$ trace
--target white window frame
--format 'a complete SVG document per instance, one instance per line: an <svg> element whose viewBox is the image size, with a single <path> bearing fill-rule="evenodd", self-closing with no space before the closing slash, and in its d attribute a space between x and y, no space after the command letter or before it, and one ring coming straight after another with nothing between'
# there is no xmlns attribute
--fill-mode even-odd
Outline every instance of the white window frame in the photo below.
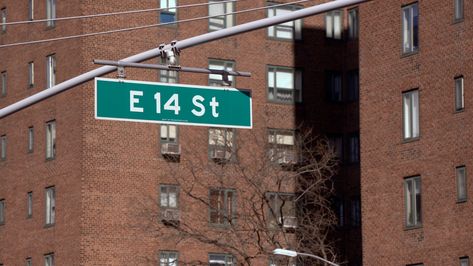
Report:
<svg viewBox="0 0 473 266"><path fill-rule="evenodd" d="M30 21L34 20L34 1L36 0L29 0L28 3L28 18Z"/></svg>
<svg viewBox="0 0 473 266"><path fill-rule="evenodd" d="M235 14L229 14L235 11L235 2L219 3L224 0L209 0L208 12L209 16L209 31L214 31L234 26L235 22ZM222 10L222 14L217 10L215 9L219 8ZM230 15L224 15L228 14Z"/></svg>
<svg viewBox="0 0 473 266"><path fill-rule="evenodd" d="M7 86L8 78L7 71L4 71L0 73L1 79L1 93L0 97L2 97L6 96L7 92Z"/></svg>
<svg viewBox="0 0 473 266"><path fill-rule="evenodd" d="M464 19L464 0L454 0L454 19L456 22L461 21Z"/></svg>
<svg viewBox="0 0 473 266"><path fill-rule="evenodd" d="M34 127L32 126L28 128L28 136L27 149L28 153L32 153L34 150Z"/></svg>
<svg viewBox="0 0 473 266"><path fill-rule="evenodd" d="M178 0L160 0L160 8L166 8L165 10L161 10L160 13L160 23L166 23L173 22L177 21L177 8L176 8ZM166 22L161 18L163 18L163 14L167 16L173 16L173 20ZM169 24L172 26L176 25L178 24Z"/></svg>
<svg viewBox="0 0 473 266"><path fill-rule="evenodd" d="M235 61L230 60L210 59L209 60L209 69L215 70L219 70L234 71L235 69ZM218 74L209 74L209 86L231 86L235 87L235 77L230 75L228 75L228 80L229 84L224 84L223 76Z"/></svg>
<svg viewBox="0 0 473 266"><path fill-rule="evenodd" d="M33 213L33 191L32 193L31 191L27 193L27 218L31 218Z"/></svg>
<svg viewBox="0 0 473 266"><path fill-rule="evenodd" d="M297 156L297 136L295 130L287 129L279 129L270 128L268 131L268 152L269 160L273 162L285 162L287 158L293 158L296 163L298 159Z"/></svg>
<svg viewBox="0 0 473 266"><path fill-rule="evenodd" d="M47 187L45 190L45 223L48 227L55 224L56 212L56 194L55 187L53 186L51 187Z"/></svg>
<svg viewBox="0 0 473 266"><path fill-rule="evenodd" d="M209 188L209 224L216 226L226 226L235 225L237 217L236 211L237 203L237 193L235 189L225 188ZM213 206L212 198L216 195L217 199L216 206Z"/></svg>
<svg viewBox="0 0 473 266"><path fill-rule="evenodd" d="M160 127L160 140L161 144L166 143L174 143L178 144L179 142L179 126L177 125L165 124L161 124ZM172 134L173 136L173 137L171 136Z"/></svg>
<svg viewBox="0 0 473 266"><path fill-rule="evenodd" d="M159 256L159 266L178 266L179 253L176 251L160 251Z"/></svg>
<svg viewBox="0 0 473 266"><path fill-rule="evenodd" d="M180 189L178 185L161 184L160 187L160 208L169 209L179 209L179 191Z"/></svg>
<svg viewBox="0 0 473 266"><path fill-rule="evenodd" d="M7 29L7 24L6 26L7 20L7 11L6 7L0 9L1 18L1 22L3 23L1 28L1 32L4 33L5 33Z"/></svg>
<svg viewBox="0 0 473 266"><path fill-rule="evenodd" d="M455 78L455 111L463 111L465 107L464 100L464 78L463 76L459 76Z"/></svg>
<svg viewBox="0 0 473 266"><path fill-rule="evenodd" d="M467 175L466 166L462 165L464 166L460 166L456 167L455 175L456 177L456 184L457 198L457 202L466 202L467 200Z"/></svg>
<svg viewBox="0 0 473 266"><path fill-rule="evenodd" d="M232 255L230 254L210 253L209 254L209 266L236 266L237 264L236 258Z"/></svg>
<svg viewBox="0 0 473 266"><path fill-rule="evenodd" d="M46 88L50 88L54 86L56 82L56 56L55 54L51 54L46 57Z"/></svg>
<svg viewBox="0 0 473 266"><path fill-rule="evenodd" d="M0 154L0 160L6 160L7 156L7 136L5 135L1 135L3 136L0 136Z"/></svg>
<svg viewBox="0 0 473 266"><path fill-rule="evenodd" d="M343 36L343 19L344 11L342 10L334 10L326 13L325 17L326 37L330 39L341 40Z"/></svg>
<svg viewBox="0 0 473 266"><path fill-rule="evenodd" d="M273 39L282 40L302 40L302 18L297 20L291 21L280 24L273 26L268 27L267 33L269 38ZM272 8L267 8L267 18L283 14L292 12L298 10L302 8L301 6L293 5L288 5L284 6L276 6ZM276 5L278 3L268 2L268 6Z"/></svg>
<svg viewBox="0 0 473 266"><path fill-rule="evenodd" d="M419 12L418 3L416 2L402 7L402 52L405 54L417 52L419 48ZM417 22L417 27L414 26Z"/></svg>
<svg viewBox="0 0 473 266"><path fill-rule="evenodd" d="M54 159L56 155L56 122L57 121L53 120L46 123L46 159Z"/></svg>
<svg viewBox="0 0 473 266"><path fill-rule="evenodd" d="M419 89L409 91L402 93L403 103L403 135L405 140L418 138L420 135L420 123L419 116L420 110Z"/></svg>
<svg viewBox="0 0 473 266"><path fill-rule="evenodd" d="M230 161L236 161L236 128L208 128L208 150L209 158L212 158L212 154L217 150L221 150L226 153L224 159Z"/></svg>
<svg viewBox="0 0 473 266"><path fill-rule="evenodd" d="M359 35L359 21L358 8L353 8L348 10L348 36L350 40L353 40L358 39Z"/></svg>
<svg viewBox="0 0 473 266"><path fill-rule="evenodd" d="M56 0L46 0L46 15L47 21L46 23L47 27L54 27L56 23Z"/></svg>
<svg viewBox="0 0 473 266"><path fill-rule="evenodd" d="M302 69L278 66L269 65L267 68L267 88L268 100L269 102L291 104L298 103L302 102ZM288 82L285 78L281 78L282 80L278 80L279 75L289 75L290 75Z"/></svg>
<svg viewBox="0 0 473 266"><path fill-rule="evenodd" d="M54 253L48 253L50 254L45 254L44 256L45 266L54 266L55 262L54 257Z"/></svg>
<svg viewBox="0 0 473 266"><path fill-rule="evenodd" d="M421 187L421 176L412 176L414 177L405 178L404 183L405 210L405 223L406 227L418 227L422 225L422 207L421 198L422 194Z"/></svg>
<svg viewBox="0 0 473 266"><path fill-rule="evenodd" d="M34 62L32 61L28 63L28 87L31 88L33 87L35 82L34 75Z"/></svg>

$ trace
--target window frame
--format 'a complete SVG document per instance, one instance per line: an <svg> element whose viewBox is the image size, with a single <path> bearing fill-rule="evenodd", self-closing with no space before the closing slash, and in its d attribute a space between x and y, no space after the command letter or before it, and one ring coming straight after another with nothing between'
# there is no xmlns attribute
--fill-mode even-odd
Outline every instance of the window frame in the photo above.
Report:
<svg viewBox="0 0 473 266"><path fill-rule="evenodd" d="M334 103L343 103L344 101L343 80L343 75L342 71L329 70L325 70L325 85L327 93L327 98L329 102ZM337 80L338 79L340 83L339 88L339 90L337 90ZM339 95L338 97L336 96Z"/></svg>
<svg viewBox="0 0 473 266"><path fill-rule="evenodd" d="M266 192L265 196L268 202L267 205L268 217L268 225L272 228L284 228L284 221L288 218L296 218L296 228L297 226L297 205L295 201L296 197L296 193L282 192ZM292 205L291 213L287 214L285 211L284 206L287 202ZM286 199L281 199L284 197Z"/></svg>
<svg viewBox="0 0 473 266"><path fill-rule="evenodd" d="M302 34L303 24L303 19L299 19L287 22L268 27L266 35L268 39L272 40L285 41L301 41L303 38ZM266 18L277 16L277 10L280 10L292 12L303 8L303 6L296 5L294 4L282 6L276 6L278 3L270 1L267 1L267 5L268 7L275 6L274 8L266 8ZM288 38L278 37L278 30L284 32L290 32L293 38ZM271 31L274 31L273 35L271 35ZM270 16L270 12L274 13ZM287 25L291 22L291 26Z"/></svg>
<svg viewBox="0 0 473 266"><path fill-rule="evenodd" d="M54 160L56 157L56 144L57 140L56 136L57 136L56 124L56 120L51 120L47 122L46 123L46 146L45 144L46 150L46 160Z"/></svg>
<svg viewBox="0 0 473 266"><path fill-rule="evenodd" d="M8 135L4 134L0 136L0 161L5 161L7 158L7 147L8 143L7 140L7 136Z"/></svg>
<svg viewBox="0 0 473 266"><path fill-rule="evenodd" d="M326 30L325 37L326 39L337 40L335 41L343 40L344 22L344 10L342 9L337 9L325 13L325 32ZM336 25L335 20L335 14L336 14L338 13L340 18L340 22L338 25L340 26L339 31L339 35L336 34L336 29L337 29ZM330 20L330 25L329 23Z"/></svg>
<svg viewBox="0 0 473 266"><path fill-rule="evenodd" d="M211 155L217 150L223 149L225 152L225 158L222 158L224 162L237 162L237 132L236 128L224 128L208 127L208 158L213 160L214 156ZM218 144L219 138L223 135L224 142L223 145ZM227 139L230 132L232 140ZM220 132L213 135L211 132ZM231 155L227 158L227 152ZM211 141L215 142L215 144L211 144ZM211 138L212 136L216 136L216 138Z"/></svg>
<svg viewBox="0 0 473 266"><path fill-rule="evenodd" d="M455 89L454 87L455 93L455 112L460 112L464 111L465 107L465 101L464 92L465 94L464 87L464 77L461 75L454 78Z"/></svg>
<svg viewBox="0 0 473 266"><path fill-rule="evenodd" d="M174 84L179 83L179 71L171 70L160 70L158 71L159 75L159 81L163 83L165 83ZM159 62L163 65L167 65L169 64L167 59L162 57L160 57ZM177 61L176 64L179 65L179 61L178 57L176 57Z"/></svg>
<svg viewBox="0 0 473 266"><path fill-rule="evenodd" d="M45 187L45 227L47 227L54 226L56 221L56 191L55 186Z"/></svg>
<svg viewBox="0 0 473 266"><path fill-rule="evenodd" d="M46 0L46 20L47 18L46 24L47 28L54 28L56 24L56 0Z"/></svg>
<svg viewBox="0 0 473 266"><path fill-rule="evenodd" d="M160 184L159 187L159 205L161 209L173 209L177 210L179 209L180 201L179 199L180 195L180 187L179 185L169 184ZM174 207L170 206L169 201L170 203L170 193L171 195L170 188L175 189L175 197L176 206ZM167 205L163 205L163 201L162 199L164 194L166 195L166 199ZM167 191L163 192L163 190L164 189Z"/></svg>
<svg viewBox="0 0 473 266"><path fill-rule="evenodd" d="M456 23L464 21L464 0L453 0L454 4L454 23Z"/></svg>
<svg viewBox="0 0 473 266"><path fill-rule="evenodd" d="M462 266L470 266L469 257L470 256L463 256L459 258L459 265ZM464 264L465 262L466 264L466 265Z"/></svg>
<svg viewBox="0 0 473 266"><path fill-rule="evenodd" d="M359 37L359 12L358 7L353 7L355 8L348 9L348 39L351 40L357 40ZM352 15L354 14L355 16Z"/></svg>
<svg viewBox="0 0 473 266"><path fill-rule="evenodd" d="M303 88L303 72L302 68L271 65L267 65L266 70L266 85L267 101L271 103L293 105L303 102L303 96L302 92ZM277 80L277 72L282 72L291 73L293 82L292 89L278 87ZM278 99L277 95L280 90L285 91L291 91L291 100L287 101ZM270 87L270 72L273 72L273 76L272 87ZM273 97L274 98L270 99L271 91L273 91Z"/></svg>
<svg viewBox="0 0 473 266"><path fill-rule="evenodd" d="M213 58L209 58L208 63L208 68L214 70L222 70L218 68L223 67L223 70L229 71L235 71L236 63L234 60L217 59ZM208 85L211 86L215 86L219 87L222 86L226 86L228 85L224 84L223 75L213 74L209 74L208 77ZM229 75L227 80L231 83L227 86L236 87L236 76L231 76ZM212 77L216 77L214 76L220 76L220 78L218 79Z"/></svg>
<svg viewBox="0 0 473 266"><path fill-rule="evenodd" d="M33 153L34 151L34 126L30 126L29 128L28 126L28 130L27 137L28 137L27 142L27 152L29 153Z"/></svg>
<svg viewBox="0 0 473 266"><path fill-rule="evenodd" d="M355 69L347 72L346 77L347 86L346 87L347 90L345 99L350 102L358 102L359 100L359 96L360 92L359 87L360 87L359 76L359 69ZM342 86L343 88L343 83Z"/></svg>
<svg viewBox="0 0 473 266"><path fill-rule="evenodd" d="M177 23L175 23L178 19L178 9L176 8L178 5L178 0L160 0L160 8L166 8L162 10L160 10L159 17L159 23L164 24L167 26L173 27L177 27ZM163 20L163 14L167 16L173 16L173 20L167 21ZM170 6L170 1L175 1L175 6ZM162 4L165 3L165 5ZM175 10L173 11L170 10Z"/></svg>
<svg viewBox="0 0 473 266"><path fill-rule="evenodd" d="M208 11L209 18L208 21L208 30L209 32L227 28L234 26L236 22L235 14L223 15L217 16L217 14L213 15L211 13L211 6L215 6L220 4L215 4L211 5L210 3L218 3L223 1L225 0L209 0ZM236 7L235 2L228 2L226 3L219 3L224 6L223 7L223 14L226 14L234 12ZM211 21L212 19L216 20L217 19L223 20L223 25L221 25L216 23L212 24L216 26L213 29ZM231 6L230 11L228 11L229 7Z"/></svg>
<svg viewBox="0 0 473 266"><path fill-rule="evenodd" d="M404 178L403 184L404 190L404 212L405 220L404 224L406 229L411 229L418 228L422 227L422 222L423 218L422 211L422 187L421 178L422 177L419 175ZM409 209L412 213L413 221L409 222L410 217L409 216ZM408 185L410 181L412 190L409 196ZM417 193L417 188L420 193ZM418 189L416 183L418 183Z"/></svg>
<svg viewBox="0 0 473 266"><path fill-rule="evenodd" d="M4 198L0 198L0 226L5 224L6 218L6 200Z"/></svg>
<svg viewBox="0 0 473 266"><path fill-rule="evenodd" d="M223 256L225 261L225 266L235 266L237 265L237 261L235 257L231 254L225 253L209 253L208 256L209 266L216 266L216 264L211 264L211 256ZM220 265L221 264L217 265L220 266Z"/></svg>
<svg viewBox="0 0 473 266"><path fill-rule="evenodd" d="M27 192L27 216L26 214L27 219L30 218L32 218L33 214L33 193L34 192L31 191Z"/></svg>
<svg viewBox="0 0 473 266"><path fill-rule="evenodd" d="M29 0L28 3L28 19L29 21L33 21L34 19L34 0Z"/></svg>
<svg viewBox="0 0 473 266"><path fill-rule="evenodd" d="M27 257L25 260L25 265L28 266L32 266L32 258L31 257Z"/></svg>
<svg viewBox="0 0 473 266"><path fill-rule="evenodd" d="M356 196L351 198L350 207L350 223L352 227L360 227L361 225L361 200L360 196Z"/></svg>
<svg viewBox="0 0 473 266"><path fill-rule="evenodd" d="M4 23L7 23L7 9L6 7L2 7L0 10L0 19L3 24L2 24L1 28L1 32L2 34L6 33L7 29L7 25Z"/></svg>
<svg viewBox="0 0 473 266"><path fill-rule="evenodd" d="M56 75L57 69L56 54L51 54L47 56L46 57L46 88L50 88L56 85Z"/></svg>
<svg viewBox="0 0 473 266"><path fill-rule="evenodd" d="M462 203L467 201L468 199L468 194L467 192L468 188L467 183L467 170L465 165L460 165L462 166L457 166L455 169L455 177L456 189L457 199L457 203ZM463 178L463 182L461 183L459 178ZM463 172L463 176L459 175L462 170ZM462 198L461 196L463 192L464 196ZM460 184L463 184L463 188L462 188ZM463 190L462 192L459 190Z"/></svg>
<svg viewBox="0 0 473 266"><path fill-rule="evenodd" d="M401 42L401 47L402 55L406 56L407 55L415 54L419 52L420 44L420 29L419 24L420 20L419 3L417 2L413 2L406 5L401 6ZM409 22L406 26L405 22L405 13L408 9L408 13L409 11L408 17ZM416 18L414 11L418 12ZM417 22L417 28L415 23ZM408 47L405 47L407 43Z"/></svg>
<svg viewBox="0 0 473 266"><path fill-rule="evenodd" d="M402 93L402 118L403 140L408 141L415 140L419 139L421 135L420 130L420 90L417 88ZM415 110L415 100L417 100L417 110ZM409 125L406 127L407 123ZM409 118L409 120L405 119Z"/></svg>
<svg viewBox="0 0 473 266"><path fill-rule="evenodd" d="M179 253L178 251L168 250L161 250L158 255L159 265L162 266L178 266L179 264ZM174 262L170 262L171 255L174 255L175 260ZM163 262L162 259L167 260Z"/></svg>
<svg viewBox="0 0 473 266"><path fill-rule="evenodd" d="M179 144L179 127L178 125L170 124L161 124L159 128L160 128L160 141L161 145L167 143L172 143ZM175 136L174 140L171 140L170 136L169 138L170 132L170 127L175 127ZM163 128L167 128L165 129L167 137L165 138L163 138Z"/></svg>
<svg viewBox="0 0 473 266"><path fill-rule="evenodd" d="M349 163L356 164L360 162L360 141L359 134L360 133L356 132L348 135L347 139L348 143L348 147L347 162ZM354 143L351 141L355 140L356 140L355 146Z"/></svg>
<svg viewBox="0 0 473 266"><path fill-rule="evenodd" d="M33 88L35 83L34 74L35 74L34 69L34 61L30 61L28 64L28 88Z"/></svg>
<svg viewBox="0 0 473 266"><path fill-rule="evenodd" d="M278 154L282 154L282 156L285 156L286 152L292 152L297 162L299 160L298 139L298 132L293 129L289 129L267 128L267 136L268 154L270 162L278 162L282 157ZM287 137L292 137L292 144L279 143L278 139ZM276 154L276 158L274 158L273 154Z"/></svg>
<svg viewBox="0 0 473 266"><path fill-rule="evenodd" d="M45 261L44 265L47 266L54 266L55 264L55 260L54 253L47 253L49 254L44 254L44 263Z"/></svg>
<svg viewBox="0 0 473 266"><path fill-rule="evenodd" d="M8 78L8 74L6 70L1 72L0 71L1 81L1 92L0 97L5 97L7 94Z"/></svg>
<svg viewBox="0 0 473 266"><path fill-rule="evenodd" d="M237 219L237 193L236 189L230 188L210 188L208 192L208 196L209 202L208 206L209 224L216 227L228 227L236 225ZM212 206L212 192L218 192L217 207ZM228 206L228 193L232 193L231 198L231 202ZM213 214L215 214L217 218L217 222L212 220ZM223 196L223 205L222 203L223 208L220 207L220 200ZM232 209L229 211L226 207L231 206ZM231 219L228 218L231 216ZM219 219L222 218L222 221Z"/></svg>

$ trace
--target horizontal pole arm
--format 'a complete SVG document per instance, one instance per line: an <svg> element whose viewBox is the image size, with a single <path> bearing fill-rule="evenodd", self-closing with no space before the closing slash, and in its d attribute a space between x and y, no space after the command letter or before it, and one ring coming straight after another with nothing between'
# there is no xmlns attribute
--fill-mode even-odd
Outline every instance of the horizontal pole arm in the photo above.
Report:
<svg viewBox="0 0 473 266"><path fill-rule="evenodd" d="M299 10L289 13L246 23L232 27L208 33L193 37L177 42L174 47L181 50L212 41L267 27L302 18L326 12L332 10L346 7L352 5L370 1L371 0L337 0ZM117 70L117 66L103 66L65 81L59 84L28 97L1 109L0 110L0 118L2 118L55 95L62 92L101 76ZM161 55L162 51L173 49L172 45L168 44L162 49L156 48L119 60L126 62L141 62Z"/></svg>

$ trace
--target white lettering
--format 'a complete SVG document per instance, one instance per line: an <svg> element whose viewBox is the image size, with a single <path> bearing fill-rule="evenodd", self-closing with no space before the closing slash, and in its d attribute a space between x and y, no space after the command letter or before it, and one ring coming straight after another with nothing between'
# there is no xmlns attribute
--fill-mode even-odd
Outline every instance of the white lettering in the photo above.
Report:
<svg viewBox="0 0 473 266"><path fill-rule="evenodd" d="M139 103L139 99L136 97L134 96L143 96L143 92L141 91L132 91L134 90L130 91L130 112L144 112L143 108L141 107L137 107L134 105Z"/></svg>
<svg viewBox="0 0 473 266"><path fill-rule="evenodd" d="M197 95L192 98L193 105L200 109L200 111L198 111L194 109L191 111L195 116L199 116L199 117L204 115L205 113L205 108L203 104L202 103L205 99L201 96L199 95Z"/></svg>
<svg viewBox="0 0 473 266"><path fill-rule="evenodd" d="M217 113L217 108L219 105L219 103L217 102L215 97L212 97L212 99L210 103L210 105L212 108L212 116L214 117L218 117L219 115L218 111Z"/></svg>

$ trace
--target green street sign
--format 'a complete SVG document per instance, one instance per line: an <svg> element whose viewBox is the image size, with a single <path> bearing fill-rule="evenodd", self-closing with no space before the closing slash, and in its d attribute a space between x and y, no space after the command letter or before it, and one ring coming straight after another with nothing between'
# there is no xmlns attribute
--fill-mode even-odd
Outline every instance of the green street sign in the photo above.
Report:
<svg viewBox="0 0 473 266"><path fill-rule="evenodd" d="M95 119L127 121L204 126L242 128L252 128L252 105L251 92L247 90L238 90L233 88L161 83L139 81L95 78Z"/></svg>

